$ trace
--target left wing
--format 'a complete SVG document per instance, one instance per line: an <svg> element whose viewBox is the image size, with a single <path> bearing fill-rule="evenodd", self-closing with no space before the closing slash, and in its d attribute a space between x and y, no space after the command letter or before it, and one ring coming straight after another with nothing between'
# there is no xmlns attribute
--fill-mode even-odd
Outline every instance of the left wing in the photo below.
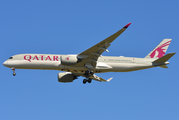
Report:
<svg viewBox="0 0 179 120"><path fill-rule="evenodd" d="M79 67L80 67L87 66L85 67L92 69L90 68L94 68L96 67L96 63L98 59L99 56L105 51L109 52L108 51L107 48L109 47L111 42L112 42L121 34L126 30L131 23L129 23L120 30L114 34L102 41L95 45L83 52L77 55L77 58L80 60L82 60L74 66Z"/></svg>
<svg viewBox="0 0 179 120"><path fill-rule="evenodd" d="M97 76L98 75L92 74L94 75L89 75L88 78L101 82L107 82L111 81L113 77L112 77L107 80L106 80L102 78ZM83 74L79 73L72 73L76 76L78 76L87 77Z"/></svg>
<svg viewBox="0 0 179 120"><path fill-rule="evenodd" d="M94 74L89 77L90 78L97 81L103 82L107 82L111 81L113 77L109 78L108 80L104 80L103 78L97 76L97 75Z"/></svg>

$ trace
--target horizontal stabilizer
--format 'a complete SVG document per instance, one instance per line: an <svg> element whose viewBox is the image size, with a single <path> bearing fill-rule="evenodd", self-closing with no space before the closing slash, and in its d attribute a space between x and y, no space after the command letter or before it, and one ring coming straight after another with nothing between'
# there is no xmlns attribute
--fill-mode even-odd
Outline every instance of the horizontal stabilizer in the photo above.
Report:
<svg viewBox="0 0 179 120"><path fill-rule="evenodd" d="M174 54L177 54L175 53L170 53L152 62L155 63L164 63L170 59Z"/></svg>
<svg viewBox="0 0 179 120"><path fill-rule="evenodd" d="M165 68L169 68L165 65L162 65L158 67Z"/></svg>

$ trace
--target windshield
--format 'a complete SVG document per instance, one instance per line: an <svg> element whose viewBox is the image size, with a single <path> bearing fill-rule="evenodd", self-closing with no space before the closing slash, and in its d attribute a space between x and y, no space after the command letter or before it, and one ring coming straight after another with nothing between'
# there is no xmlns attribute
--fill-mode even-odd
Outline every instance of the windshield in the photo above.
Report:
<svg viewBox="0 0 179 120"><path fill-rule="evenodd" d="M8 58L11 59L13 59L13 57Z"/></svg>

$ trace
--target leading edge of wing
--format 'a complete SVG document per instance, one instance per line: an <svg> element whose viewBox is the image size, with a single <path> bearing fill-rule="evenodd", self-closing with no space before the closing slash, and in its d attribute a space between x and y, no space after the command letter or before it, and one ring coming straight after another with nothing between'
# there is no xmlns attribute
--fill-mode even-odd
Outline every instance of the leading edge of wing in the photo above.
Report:
<svg viewBox="0 0 179 120"><path fill-rule="evenodd" d="M108 46L109 48L109 43L113 42L115 39L127 29L131 23L129 23L126 25L121 29L112 35L102 41L95 45L83 52L79 54L78 53L78 57L89 54L89 53L93 53L98 51L99 49L94 50L96 49L94 48L98 48L101 47L105 49L107 49Z"/></svg>
<svg viewBox="0 0 179 120"><path fill-rule="evenodd" d="M90 78L97 81L103 82L107 82L111 81L113 77L109 78L110 79L106 80L102 78L97 76L98 75L93 74L93 75L88 78Z"/></svg>
<svg viewBox="0 0 179 120"><path fill-rule="evenodd" d="M126 25L121 29L112 35L100 42L88 49L77 55L77 58L81 60L83 60L75 65L76 66L83 66L87 63L91 64L94 67L96 67L96 62L98 58L104 51L108 51L107 49L110 45L111 41L112 42L121 34L128 28L131 23L129 23Z"/></svg>

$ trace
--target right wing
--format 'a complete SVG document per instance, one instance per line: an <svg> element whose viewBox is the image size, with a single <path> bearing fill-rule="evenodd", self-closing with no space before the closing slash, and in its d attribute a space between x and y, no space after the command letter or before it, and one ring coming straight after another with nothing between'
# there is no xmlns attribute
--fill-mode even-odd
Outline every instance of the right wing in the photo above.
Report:
<svg viewBox="0 0 179 120"><path fill-rule="evenodd" d="M126 30L131 23L128 24L124 26L124 27L114 34L102 41L88 49L83 52L79 54L78 54L77 58L81 60L80 62L73 66L78 67L83 67L87 65L87 66L91 68L95 68L96 66L97 61L99 56L105 51L109 51L106 49L110 46L110 42L111 43L121 34Z"/></svg>

